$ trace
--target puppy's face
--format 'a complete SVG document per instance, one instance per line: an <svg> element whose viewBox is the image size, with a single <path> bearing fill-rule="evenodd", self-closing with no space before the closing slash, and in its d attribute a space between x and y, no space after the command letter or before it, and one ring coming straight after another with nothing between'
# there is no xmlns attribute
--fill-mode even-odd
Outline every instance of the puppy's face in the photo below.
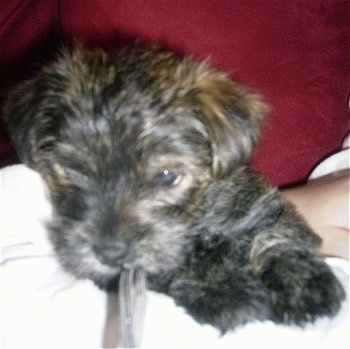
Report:
<svg viewBox="0 0 350 349"><path fill-rule="evenodd" d="M229 80L225 75L189 58L177 58L170 54L138 49L109 56L103 53L78 50L72 54L66 53L54 64L43 69L38 76L17 88L8 99L4 109L9 128L23 161L41 173L49 188L54 209L54 215L51 227L51 240L64 267L79 277L89 278L104 287L117 278L122 268L130 266L141 267L151 274L169 273L181 264L192 246L192 227L206 214L202 209L208 187L218 179L226 176L244 163L258 134L258 128L266 108L260 99Z"/></svg>

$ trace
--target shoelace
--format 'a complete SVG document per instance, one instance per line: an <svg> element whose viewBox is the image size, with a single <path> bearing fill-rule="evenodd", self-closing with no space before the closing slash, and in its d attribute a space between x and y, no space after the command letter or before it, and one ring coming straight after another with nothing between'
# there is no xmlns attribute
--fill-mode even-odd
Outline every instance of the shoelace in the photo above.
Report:
<svg viewBox="0 0 350 349"><path fill-rule="evenodd" d="M121 274L119 282L119 302L120 316L121 334L122 338L121 345L124 348L136 348L141 346L144 323L146 308L146 277L145 272L141 269L124 269Z"/></svg>

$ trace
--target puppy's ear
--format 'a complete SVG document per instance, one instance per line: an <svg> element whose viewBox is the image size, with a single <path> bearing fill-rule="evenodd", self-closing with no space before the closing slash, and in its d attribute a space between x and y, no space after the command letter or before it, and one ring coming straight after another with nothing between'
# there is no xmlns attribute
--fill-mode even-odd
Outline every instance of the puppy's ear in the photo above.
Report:
<svg viewBox="0 0 350 349"><path fill-rule="evenodd" d="M253 146L258 139L261 123L268 109L260 96L248 92L241 86L231 81L225 74L208 69L205 64L204 69L198 74L195 84L196 108L198 116L204 125L208 134L212 153L212 163L213 175L217 177L223 177L233 169L238 164L246 161L249 157Z"/></svg>
<svg viewBox="0 0 350 349"><path fill-rule="evenodd" d="M21 160L32 168L39 169L41 163L54 144L54 136L57 131L57 118L52 117L50 110L49 88L40 74L38 76L30 80L23 82L11 90L4 102L2 113L4 120L8 127L9 132Z"/></svg>

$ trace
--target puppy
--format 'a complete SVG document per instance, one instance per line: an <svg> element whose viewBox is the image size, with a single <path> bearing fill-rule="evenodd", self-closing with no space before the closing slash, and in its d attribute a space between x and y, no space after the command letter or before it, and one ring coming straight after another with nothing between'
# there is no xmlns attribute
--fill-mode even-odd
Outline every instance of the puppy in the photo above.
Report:
<svg viewBox="0 0 350 349"><path fill-rule="evenodd" d="M198 322L211 324L224 332L249 321L266 319L281 323L302 325L319 317L336 315L344 295L342 287L319 254L320 240L275 189L267 185L261 177L248 169L251 150L257 139L261 122L267 109L262 100L205 63L153 49L135 48L108 55L100 51L89 51L79 47L73 53L65 52L52 64L43 68L38 75L14 89L5 103L3 112L11 135L23 162L40 173L48 186L54 211L49 230L51 240L62 267L77 277L91 279L99 286L109 291L117 290L120 272L125 268L141 268L147 273L149 289L168 294Z"/></svg>

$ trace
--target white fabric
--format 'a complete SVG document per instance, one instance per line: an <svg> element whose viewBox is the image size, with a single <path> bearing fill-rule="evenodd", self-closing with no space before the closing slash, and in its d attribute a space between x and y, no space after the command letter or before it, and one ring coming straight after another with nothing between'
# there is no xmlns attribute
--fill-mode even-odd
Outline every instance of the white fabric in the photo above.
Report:
<svg viewBox="0 0 350 349"><path fill-rule="evenodd" d="M1 223L1 320L2 348L101 348L104 342L107 300L105 294L88 281L76 280L61 269L54 257L46 235L44 224L50 218L51 212L44 185L39 175L22 164L0 169L1 180L0 205ZM303 329L296 327L279 326L271 322L263 322L251 323L221 337L217 330L207 325L200 325L195 322L168 297L148 291L148 302L143 341L143 348L192 348L196 347L207 348L299 348L346 348L350 342L349 333L348 295L343 303L341 311L334 319L320 319ZM327 258L329 263L349 294L349 262L336 258ZM332 167L327 159L327 164L333 172L337 167Z"/></svg>

